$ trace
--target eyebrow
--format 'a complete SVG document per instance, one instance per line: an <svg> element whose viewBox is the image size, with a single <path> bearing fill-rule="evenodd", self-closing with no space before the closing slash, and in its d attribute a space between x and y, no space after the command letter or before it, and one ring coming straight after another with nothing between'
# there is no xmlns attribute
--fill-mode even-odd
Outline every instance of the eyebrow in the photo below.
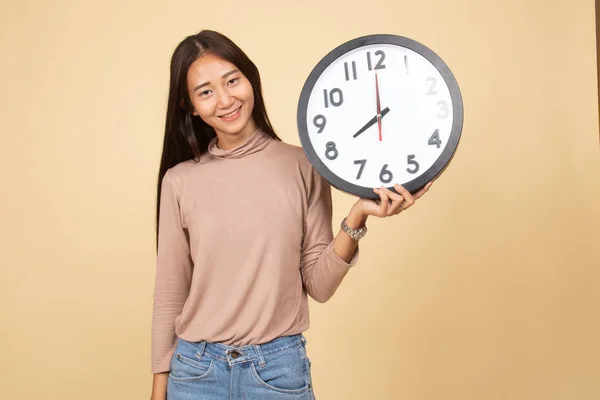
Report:
<svg viewBox="0 0 600 400"><path fill-rule="evenodd" d="M235 69L225 73L222 77L223 79L237 72L239 72L239 70ZM210 82L204 82L204 83L197 85L193 90L193 92L205 86L210 84Z"/></svg>

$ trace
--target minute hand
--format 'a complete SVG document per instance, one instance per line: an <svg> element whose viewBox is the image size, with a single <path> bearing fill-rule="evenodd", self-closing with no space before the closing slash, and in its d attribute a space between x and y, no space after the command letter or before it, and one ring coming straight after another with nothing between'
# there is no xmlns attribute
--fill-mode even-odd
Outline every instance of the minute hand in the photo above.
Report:
<svg viewBox="0 0 600 400"><path fill-rule="evenodd" d="M370 120L357 132L352 136L355 138L361 134L377 122L379 116L375 116ZM381 111L381 118L387 114L390 110L388 106Z"/></svg>

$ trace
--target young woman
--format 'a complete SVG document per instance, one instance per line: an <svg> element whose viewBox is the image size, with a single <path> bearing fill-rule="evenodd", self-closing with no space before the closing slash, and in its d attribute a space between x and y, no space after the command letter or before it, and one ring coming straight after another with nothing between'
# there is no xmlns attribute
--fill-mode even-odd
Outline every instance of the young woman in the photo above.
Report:
<svg viewBox="0 0 600 400"><path fill-rule="evenodd" d="M214 31L203 31L182 41L173 54L163 150L159 173L157 197L157 263L152 326L152 347L153 399L253 399L261 400L314 399L304 331L309 327L308 296L325 303L332 296L349 270L358 261L358 241L348 233L358 229L364 235L368 216L386 217L398 214L409 207L430 188L431 183L413 196L398 184L395 193L384 187L374 189L381 201L358 199L340 225L340 231L333 237L331 186L312 168L301 147L284 143L273 130L266 112L258 69L242 50L226 37Z"/></svg>

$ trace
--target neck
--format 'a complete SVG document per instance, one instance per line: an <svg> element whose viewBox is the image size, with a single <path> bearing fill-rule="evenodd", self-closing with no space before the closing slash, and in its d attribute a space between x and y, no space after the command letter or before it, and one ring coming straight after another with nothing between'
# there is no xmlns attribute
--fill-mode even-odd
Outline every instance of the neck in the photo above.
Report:
<svg viewBox="0 0 600 400"><path fill-rule="evenodd" d="M218 136L212 139L208 146L208 152L214 157L222 159L237 159L258 153L265 149L274 139L261 130L257 128L246 140L238 146L234 148L224 149L216 145L219 138Z"/></svg>
<svg viewBox="0 0 600 400"><path fill-rule="evenodd" d="M247 141L248 138L256 131L257 127L254 122L249 122L242 131L235 133L231 134L229 133L216 131L217 139L217 144L218 148L224 150L228 150L236 148L240 146Z"/></svg>

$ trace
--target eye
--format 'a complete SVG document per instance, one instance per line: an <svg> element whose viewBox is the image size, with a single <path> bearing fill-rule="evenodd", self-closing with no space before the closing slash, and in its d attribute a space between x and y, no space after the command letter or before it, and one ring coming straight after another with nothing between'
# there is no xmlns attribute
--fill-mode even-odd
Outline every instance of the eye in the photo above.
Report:
<svg viewBox="0 0 600 400"><path fill-rule="evenodd" d="M239 77L237 77L230 79L228 82L228 84L232 85L233 84L237 82L238 80L239 82Z"/></svg>
<svg viewBox="0 0 600 400"><path fill-rule="evenodd" d="M198 94L202 97L209 95L211 91L210 90L206 90L199 93L201 94Z"/></svg>

